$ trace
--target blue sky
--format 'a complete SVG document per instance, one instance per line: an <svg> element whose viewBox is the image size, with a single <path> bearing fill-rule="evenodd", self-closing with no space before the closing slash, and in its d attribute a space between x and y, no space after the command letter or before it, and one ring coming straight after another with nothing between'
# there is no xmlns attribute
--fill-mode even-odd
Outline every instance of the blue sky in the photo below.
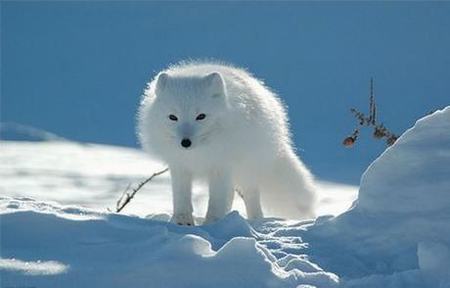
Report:
<svg viewBox="0 0 450 288"><path fill-rule="evenodd" d="M7 2L1 1L1 120L35 126L75 140L137 147L134 115L145 83L158 71L170 64L188 58L212 58L226 61L247 68L278 92L288 106L294 140L303 159L320 178L350 183L358 183L361 173L385 148L384 143L372 140L369 130L352 150L341 146L342 139L354 129L355 121L348 111L352 106L366 111L369 78L375 77L375 89L381 120L395 132L402 132L414 124L415 120L431 111L450 104L450 2L276 2L189 2Z"/></svg>

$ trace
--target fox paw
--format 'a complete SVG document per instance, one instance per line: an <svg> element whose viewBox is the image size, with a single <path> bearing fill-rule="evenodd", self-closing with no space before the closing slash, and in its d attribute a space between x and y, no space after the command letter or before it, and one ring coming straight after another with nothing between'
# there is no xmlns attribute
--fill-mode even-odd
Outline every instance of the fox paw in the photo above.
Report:
<svg viewBox="0 0 450 288"><path fill-rule="evenodd" d="M194 220L192 214L182 213L184 214L174 214L171 219L171 222L179 225L194 226Z"/></svg>

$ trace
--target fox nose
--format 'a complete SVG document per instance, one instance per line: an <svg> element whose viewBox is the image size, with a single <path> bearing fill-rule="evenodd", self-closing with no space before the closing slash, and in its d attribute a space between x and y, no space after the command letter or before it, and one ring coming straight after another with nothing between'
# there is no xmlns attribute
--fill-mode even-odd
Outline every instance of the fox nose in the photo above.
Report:
<svg viewBox="0 0 450 288"><path fill-rule="evenodd" d="M182 139L181 143L182 147L187 148L191 146L191 144L192 144L190 139L184 138L186 139Z"/></svg>

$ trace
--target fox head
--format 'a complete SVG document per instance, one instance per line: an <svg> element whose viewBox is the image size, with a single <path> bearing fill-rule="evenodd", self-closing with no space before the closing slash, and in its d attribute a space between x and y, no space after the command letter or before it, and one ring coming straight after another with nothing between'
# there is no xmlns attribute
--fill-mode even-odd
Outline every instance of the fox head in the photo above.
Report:
<svg viewBox="0 0 450 288"><path fill-rule="evenodd" d="M221 122L228 105L226 86L221 74L216 72L200 77L171 75L162 71L150 84L142 102L139 118L139 134L143 147L157 156L169 151L173 154L188 153L212 142L214 137L220 129Z"/></svg>

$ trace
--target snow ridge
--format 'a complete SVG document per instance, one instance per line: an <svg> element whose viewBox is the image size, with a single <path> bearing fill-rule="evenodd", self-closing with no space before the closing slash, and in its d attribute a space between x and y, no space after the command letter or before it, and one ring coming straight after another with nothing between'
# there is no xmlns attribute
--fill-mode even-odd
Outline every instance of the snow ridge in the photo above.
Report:
<svg viewBox="0 0 450 288"><path fill-rule="evenodd" d="M300 239L293 237L279 238L272 235L266 225L272 225L276 222L266 221L253 224L260 229L259 233L235 211L217 223L205 226L189 227L178 226L171 223L122 215L94 212L76 207L64 207L53 204L25 199L0 198L0 207L9 207L1 213L2 233L2 258L0 268L2 275L2 286L31 284L42 287L60 287L61 283L66 287L202 287L295 287L301 283L321 287L335 287L338 283L338 276L324 271L302 255L292 255L279 259L272 254L278 252L278 256L287 255L288 251L301 251L303 246ZM47 270L41 273L29 273L21 269L11 269L11 263L26 263L47 263ZM71 267L68 273L59 270L51 274L57 262L62 267ZM82 218L73 218L78 213Z"/></svg>

